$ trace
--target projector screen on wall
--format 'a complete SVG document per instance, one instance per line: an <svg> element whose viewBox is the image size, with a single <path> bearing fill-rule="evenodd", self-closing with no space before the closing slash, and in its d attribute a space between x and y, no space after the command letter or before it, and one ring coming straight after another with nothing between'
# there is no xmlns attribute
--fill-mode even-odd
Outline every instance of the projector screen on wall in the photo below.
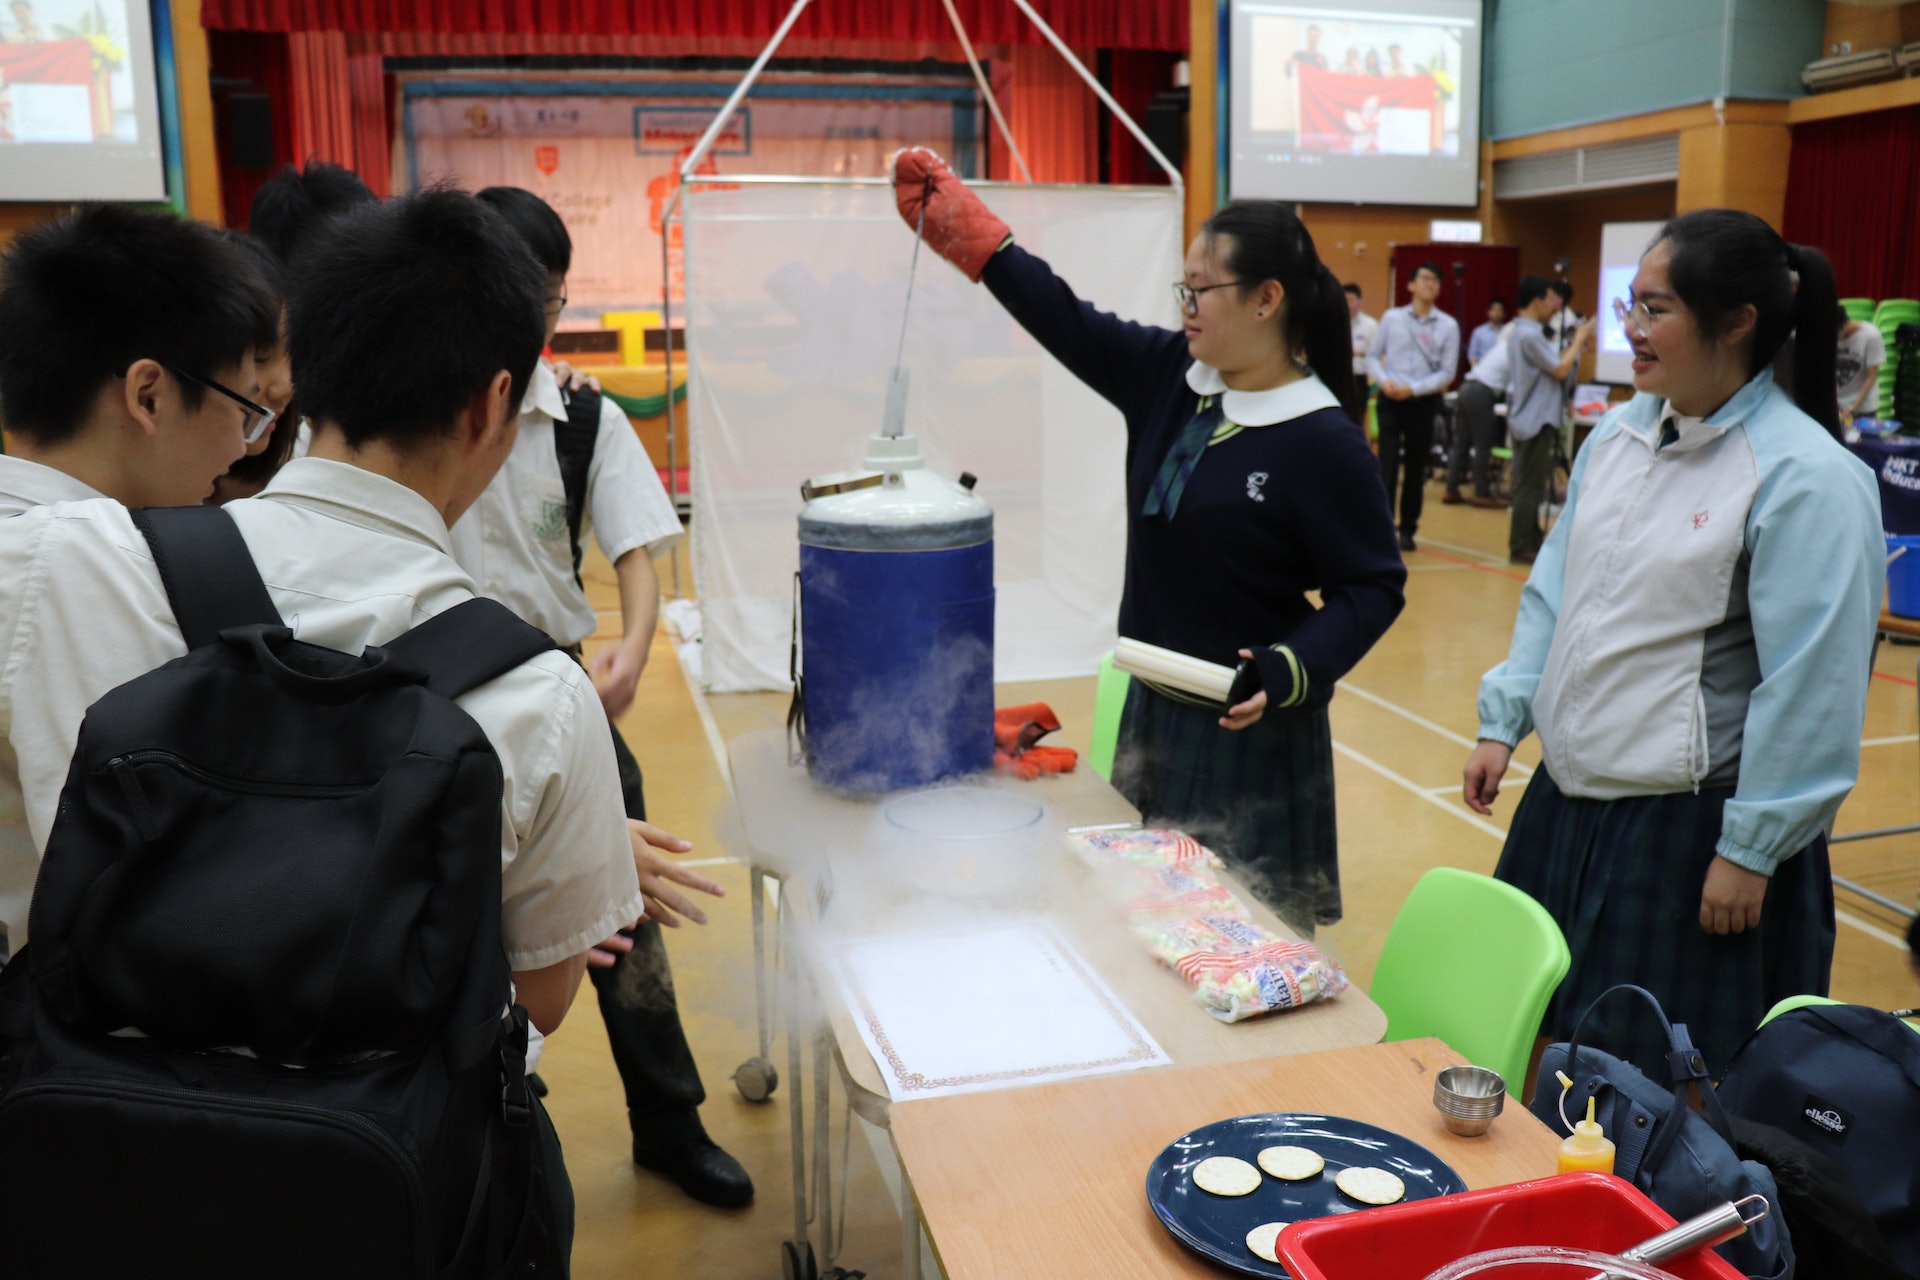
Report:
<svg viewBox="0 0 1920 1280"><path fill-rule="evenodd" d="M0 201L163 200L166 196L153 38L148 0L11 0L0 12Z"/></svg>
<svg viewBox="0 0 1920 1280"><path fill-rule="evenodd" d="M1230 193L1235 197L1266 197L1301 201L1470 206L1478 203L1481 0L1351 0L1317 3L1286 0L1232 0L1230 36Z"/></svg>
<svg viewBox="0 0 1920 1280"><path fill-rule="evenodd" d="M1625 385L1632 383L1631 348L1623 329L1612 313L1612 300L1627 298L1641 257L1663 226L1660 221L1603 224L1601 231L1600 293L1591 310L1598 318L1595 376L1600 382Z"/></svg>

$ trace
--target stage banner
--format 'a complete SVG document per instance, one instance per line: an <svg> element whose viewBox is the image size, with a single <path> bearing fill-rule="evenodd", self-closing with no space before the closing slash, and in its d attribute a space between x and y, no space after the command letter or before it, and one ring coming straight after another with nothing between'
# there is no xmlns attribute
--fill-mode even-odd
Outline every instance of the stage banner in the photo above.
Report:
<svg viewBox="0 0 1920 1280"><path fill-rule="evenodd" d="M574 245L566 321L596 324L601 311L661 306L663 216L678 184L679 169L717 114L728 85L640 84L569 86L540 83L442 82L407 83L403 123L409 185L447 180L473 191L493 184L521 186L545 198L565 219ZM723 181L726 174L881 177L887 157L902 146L926 145L972 164L979 105L971 87L942 84L835 84L812 86L777 84L760 87L730 120L699 171ZM683 249L679 224L673 226L666 265L676 307L683 299Z"/></svg>

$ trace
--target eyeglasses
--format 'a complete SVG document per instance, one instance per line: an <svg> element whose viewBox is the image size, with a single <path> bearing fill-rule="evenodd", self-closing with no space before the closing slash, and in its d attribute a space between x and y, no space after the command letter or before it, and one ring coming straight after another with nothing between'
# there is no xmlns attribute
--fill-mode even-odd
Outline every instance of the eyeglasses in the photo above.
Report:
<svg viewBox="0 0 1920 1280"><path fill-rule="evenodd" d="M1645 301L1628 302L1617 297L1612 303L1612 312L1616 319L1628 333L1636 333L1643 337L1650 337L1655 321L1669 313L1662 311L1653 311Z"/></svg>
<svg viewBox="0 0 1920 1280"><path fill-rule="evenodd" d="M563 313L569 301L567 294L563 292L556 298L549 299L546 305L547 315L556 316Z"/></svg>
<svg viewBox="0 0 1920 1280"><path fill-rule="evenodd" d="M1177 282L1172 286L1177 302L1184 314L1190 317L1198 315L1198 296L1219 288L1239 285L1244 283L1236 280L1213 284L1195 288L1183 282Z"/></svg>
<svg viewBox="0 0 1920 1280"><path fill-rule="evenodd" d="M213 380L200 378L166 362L158 362L167 370L183 380L223 395L241 406L246 412L242 427L243 441L249 445L256 443L269 431L278 413L264 407Z"/></svg>

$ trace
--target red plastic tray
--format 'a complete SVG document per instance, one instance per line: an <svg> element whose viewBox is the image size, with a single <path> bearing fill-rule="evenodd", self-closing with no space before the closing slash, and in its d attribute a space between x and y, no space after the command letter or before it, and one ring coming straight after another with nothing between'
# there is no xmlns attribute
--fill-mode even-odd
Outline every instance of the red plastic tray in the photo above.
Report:
<svg viewBox="0 0 1920 1280"><path fill-rule="evenodd" d="M1282 1230L1275 1248L1281 1263L1296 1280L1421 1280L1444 1265L1478 1252L1515 1246L1544 1245L1618 1252L1676 1225L1674 1219L1627 1181L1607 1174L1579 1173L1294 1223ZM1658 1265L1685 1280L1743 1280L1740 1272L1709 1250ZM1512 1268L1500 1274L1519 1280L1537 1275L1558 1280L1578 1274L1559 1266L1548 1268Z"/></svg>

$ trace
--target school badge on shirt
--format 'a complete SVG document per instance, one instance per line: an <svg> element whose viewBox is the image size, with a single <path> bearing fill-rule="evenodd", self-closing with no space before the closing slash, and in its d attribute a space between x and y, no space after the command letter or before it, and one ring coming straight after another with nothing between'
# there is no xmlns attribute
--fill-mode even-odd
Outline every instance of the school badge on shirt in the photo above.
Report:
<svg viewBox="0 0 1920 1280"><path fill-rule="evenodd" d="M558 541L568 536L566 507L564 502L546 501L541 504L540 519L531 526L532 536L545 541Z"/></svg>
<svg viewBox="0 0 1920 1280"><path fill-rule="evenodd" d="M1249 498L1257 502L1264 502L1265 498L1262 489L1269 479L1269 473L1262 471L1256 471L1249 474L1247 478L1247 493Z"/></svg>

